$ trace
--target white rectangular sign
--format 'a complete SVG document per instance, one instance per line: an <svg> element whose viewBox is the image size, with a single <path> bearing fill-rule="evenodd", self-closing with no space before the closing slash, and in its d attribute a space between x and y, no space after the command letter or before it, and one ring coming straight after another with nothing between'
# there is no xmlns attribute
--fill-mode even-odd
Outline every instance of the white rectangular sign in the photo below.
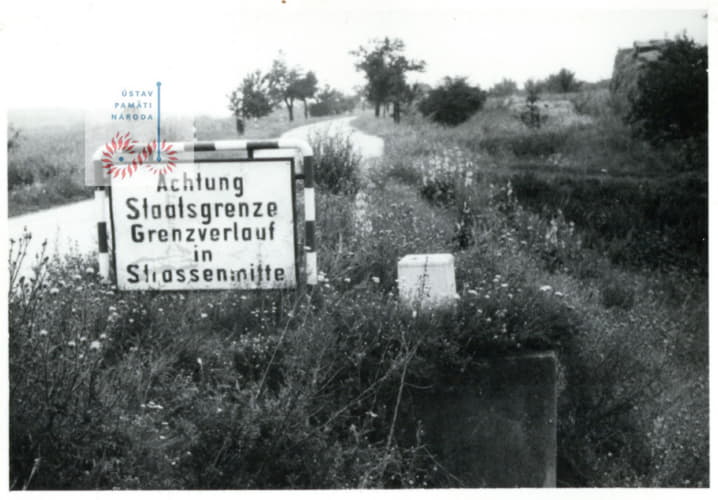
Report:
<svg viewBox="0 0 718 500"><path fill-rule="evenodd" d="M296 286L296 261L294 215L294 184L292 160L284 160L178 164L173 171L162 176L146 171L138 171L131 177L112 181L112 212L114 248L118 289L126 290L258 289L290 288Z"/></svg>

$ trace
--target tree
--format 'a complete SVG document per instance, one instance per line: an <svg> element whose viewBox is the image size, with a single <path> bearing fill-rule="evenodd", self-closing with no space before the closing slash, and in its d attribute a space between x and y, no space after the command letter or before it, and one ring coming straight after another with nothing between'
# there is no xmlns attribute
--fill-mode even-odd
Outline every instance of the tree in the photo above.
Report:
<svg viewBox="0 0 718 500"><path fill-rule="evenodd" d="M272 66L267 76L269 88L269 95L271 100L274 105L284 103L288 111L289 121L293 121L294 117L293 110L294 101L300 97L299 87L300 73L296 68L290 69L282 58L278 58L273 61Z"/></svg>
<svg viewBox="0 0 718 500"><path fill-rule="evenodd" d="M684 35L668 42L663 48L658 59L647 63L642 69L637 82L637 90L629 95L629 110L626 121L633 126L637 135L656 145L670 141L690 139L705 141L708 127L708 87L707 74L708 60L707 47L698 45Z"/></svg>
<svg viewBox="0 0 718 500"><path fill-rule="evenodd" d="M301 78L295 83L293 91L303 103L304 115L304 119L308 118L308 111L307 100L314 97L318 89L318 81L316 76L313 71L308 71L305 76Z"/></svg>
<svg viewBox="0 0 718 500"><path fill-rule="evenodd" d="M310 71L303 75L301 69L297 68L289 68L284 60L280 58L275 59L267 76L269 87L269 95L274 105L284 103L288 111L289 121L294 121L294 110L293 108L295 100L301 100L304 104L304 111L305 119L307 116L307 99L312 98L316 92L318 81L315 74Z"/></svg>
<svg viewBox="0 0 718 500"><path fill-rule="evenodd" d="M514 80L503 78L501 82L495 84L489 91L489 95L500 97L505 97L516 93L518 90L517 84Z"/></svg>
<svg viewBox="0 0 718 500"><path fill-rule="evenodd" d="M411 94L411 89L407 83L406 76L409 71L424 71L425 61L408 60L403 54L405 47L403 41L386 37L382 40L374 40L369 47L360 46L357 50L349 53L357 58L355 65L358 71L363 71L367 80L365 92L367 98L374 106L376 118L380 115L382 105L392 103L394 122L400 122L401 103L406 101Z"/></svg>
<svg viewBox="0 0 718 500"><path fill-rule="evenodd" d="M477 86L470 86L464 77L445 77L443 85L431 90L425 98L419 103L419 111L425 116L438 123L454 126L464 122L482 107L486 99L486 93Z"/></svg>
<svg viewBox="0 0 718 500"><path fill-rule="evenodd" d="M271 112L272 108L266 83L267 77L262 75L260 71L258 70L244 77L241 86L232 92L229 97L230 103L229 108L235 116L237 131L241 136L244 132L244 120L251 118L259 118L265 116Z"/></svg>
<svg viewBox="0 0 718 500"><path fill-rule="evenodd" d="M311 115L315 117L320 116L325 116L333 114L339 114L354 109L359 99L355 96L346 96L339 91L328 86L326 86L316 94L316 102L311 105L309 109Z"/></svg>
<svg viewBox="0 0 718 500"><path fill-rule="evenodd" d="M574 72L567 70L569 69L562 68L559 72L551 75L546 80L544 86L546 90L550 92L561 93L575 92L579 90L581 85L579 81L575 77Z"/></svg>

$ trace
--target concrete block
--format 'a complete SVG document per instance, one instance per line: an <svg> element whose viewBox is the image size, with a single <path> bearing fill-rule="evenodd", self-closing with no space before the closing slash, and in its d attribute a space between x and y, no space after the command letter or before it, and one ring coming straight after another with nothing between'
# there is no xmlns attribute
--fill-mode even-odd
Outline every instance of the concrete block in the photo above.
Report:
<svg viewBox="0 0 718 500"><path fill-rule="evenodd" d="M454 257L450 254L410 254L400 259L398 266L399 297L410 306L423 308L453 304L457 297L455 280Z"/></svg>
<svg viewBox="0 0 718 500"><path fill-rule="evenodd" d="M421 421L429 448L443 467L455 477L455 482L446 487L556 487L557 437L557 359L554 352L502 357L483 361L469 373L465 373L453 380L443 380L433 391L413 393L418 409L415 418Z"/></svg>

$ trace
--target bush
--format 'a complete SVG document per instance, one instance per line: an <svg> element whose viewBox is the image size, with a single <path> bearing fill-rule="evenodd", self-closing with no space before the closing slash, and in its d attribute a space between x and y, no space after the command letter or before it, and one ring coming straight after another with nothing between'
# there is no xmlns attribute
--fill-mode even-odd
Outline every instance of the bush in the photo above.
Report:
<svg viewBox="0 0 718 500"><path fill-rule="evenodd" d="M579 90L581 86L580 82L576 80L575 75L572 71L562 68L559 72L551 75L547 78L544 85L545 90L549 92L564 93L575 92Z"/></svg>
<svg viewBox="0 0 718 500"><path fill-rule="evenodd" d="M423 115L440 124L455 126L466 121L474 114L481 109L486 99L486 94L478 87L473 87L467 84L465 78L453 78L447 77L443 85L430 91L425 99L419 103L419 110Z"/></svg>
<svg viewBox="0 0 718 500"><path fill-rule="evenodd" d="M338 134L330 135L326 132L318 132L308 138L314 151L315 167L315 182L319 188L335 194L354 194L360 189L360 171L361 157L354 149L350 136Z"/></svg>
<svg viewBox="0 0 718 500"><path fill-rule="evenodd" d="M525 110L519 115L520 120L528 127L532 129L539 129L547 119L547 116L540 112L540 108L538 104L541 88L540 84L529 79L524 85L526 92Z"/></svg>
<svg viewBox="0 0 718 500"><path fill-rule="evenodd" d="M34 181L34 176L32 171L26 168L22 168L15 161L8 161L8 189L12 191L24 185L31 185Z"/></svg>
<svg viewBox="0 0 718 500"><path fill-rule="evenodd" d="M355 108L358 101L357 96L347 96L337 90L327 87L316 94L316 102L309 105L309 112L312 117L317 117L340 114L351 110Z"/></svg>
<svg viewBox="0 0 718 500"><path fill-rule="evenodd" d="M512 182L519 200L523 205L538 212L562 210L566 218L574 222L583 235L586 246L606 252L615 263L655 267L678 265L685 268L704 268L708 234L707 183L700 179L677 179L637 183L633 178L583 179L568 175L544 179L533 173L513 175Z"/></svg>
<svg viewBox="0 0 718 500"><path fill-rule="evenodd" d="M537 130L535 131L523 131L517 134L504 133L500 135L488 136L481 139L479 143L482 148L490 154L510 153L519 158L539 158L549 156L561 152L567 139L567 135L564 131L550 130Z"/></svg>
<svg viewBox="0 0 718 500"><path fill-rule="evenodd" d="M510 79L504 78L502 81L494 85L487 93L491 96L502 97L506 97L511 95L517 93L518 89L517 85L515 81Z"/></svg>
<svg viewBox="0 0 718 500"><path fill-rule="evenodd" d="M694 41L684 36L668 42L661 51L661 55L657 60L646 63L638 78L637 91L629 96L630 107L627 119L628 123L632 124L637 134L655 145L660 145L666 142L693 138L705 140L708 124L708 89L707 74L708 60L707 47L696 45Z"/></svg>

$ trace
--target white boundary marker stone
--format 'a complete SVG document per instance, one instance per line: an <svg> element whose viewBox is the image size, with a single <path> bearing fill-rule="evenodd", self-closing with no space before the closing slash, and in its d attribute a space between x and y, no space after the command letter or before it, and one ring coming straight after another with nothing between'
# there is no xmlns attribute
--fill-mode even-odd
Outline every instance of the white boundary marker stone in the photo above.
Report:
<svg viewBox="0 0 718 500"><path fill-rule="evenodd" d="M398 261L398 269L399 296L408 306L423 308L449 305L454 303L457 297L455 280L454 259L453 254L411 254L405 256Z"/></svg>

